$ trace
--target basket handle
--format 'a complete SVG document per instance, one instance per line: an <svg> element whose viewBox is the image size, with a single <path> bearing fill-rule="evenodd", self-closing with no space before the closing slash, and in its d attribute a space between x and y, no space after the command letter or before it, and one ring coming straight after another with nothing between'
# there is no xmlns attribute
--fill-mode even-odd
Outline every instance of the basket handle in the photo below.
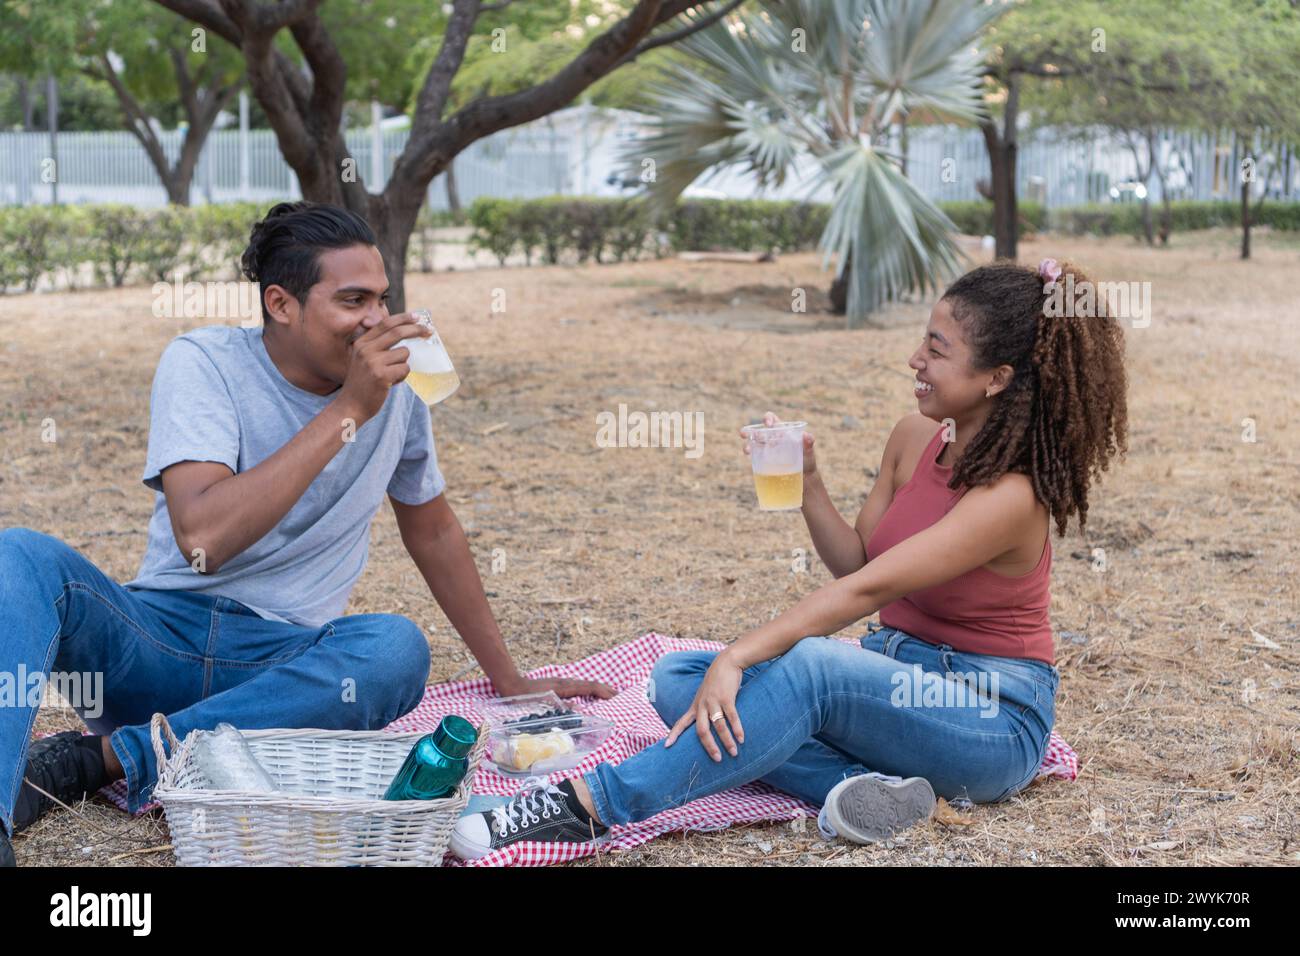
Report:
<svg viewBox="0 0 1300 956"><path fill-rule="evenodd" d="M181 745L175 736L165 715L161 713L155 713L152 717L150 723L151 741L156 760L156 767L157 773L160 777L167 763L167 757L164 751L162 734L166 735L173 757Z"/></svg>

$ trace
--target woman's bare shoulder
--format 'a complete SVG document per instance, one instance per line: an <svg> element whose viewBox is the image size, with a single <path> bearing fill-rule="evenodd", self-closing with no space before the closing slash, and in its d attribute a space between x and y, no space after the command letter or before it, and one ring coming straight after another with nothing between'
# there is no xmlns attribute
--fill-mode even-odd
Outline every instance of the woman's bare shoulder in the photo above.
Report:
<svg viewBox="0 0 1300 956"><path fill-rule="evenodd" d="M884 457L886 464L892 467L898 487L904 484L910 477L924 450L940 425L917 411L906 415L896 423L887 442Z"/></svg>

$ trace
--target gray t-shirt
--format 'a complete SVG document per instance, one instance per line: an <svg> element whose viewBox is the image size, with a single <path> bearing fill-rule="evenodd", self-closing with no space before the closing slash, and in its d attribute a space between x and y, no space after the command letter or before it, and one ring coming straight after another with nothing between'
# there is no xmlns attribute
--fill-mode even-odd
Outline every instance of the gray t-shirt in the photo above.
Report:
<svg viewBox="0 0 1300 956"><path fill-rule="evenodd" d="M210 325L178 336L162 352L152 385L150 433L142 482L156 492L146 553L137 576L124 587L197 591L233 598L268 619L315 627L341 615L368 556L370 523L387 493L404 504L422 504L443 493L446 484L437 464L428 407L405 382L393 387L378 414L357 428L281 521L266 535L212 573L198 574L175 542L160 474L165 467L186 460L222 462L237 474L254 467L282 448L334 399L295 387L280 373L265 348L261 329Z"/></svg>

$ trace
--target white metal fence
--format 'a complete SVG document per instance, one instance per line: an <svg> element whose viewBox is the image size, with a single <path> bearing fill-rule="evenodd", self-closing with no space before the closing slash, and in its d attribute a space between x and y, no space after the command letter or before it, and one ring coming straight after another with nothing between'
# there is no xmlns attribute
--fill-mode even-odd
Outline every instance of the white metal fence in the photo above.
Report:
<svg viewBox="0 0 1300 956"><path fill-rule="evenodd" d="M618 111L576 107L474 143L455 159L455 177L461 202L468 204L478 196L529 197L556 194L616 195L624 192L616 181L618 147L641 132L643 117ZM1136 162L1130 151L1104 132L1087 138L1070 138L1050 128L1022 132L1018 161L1018 195L1053 207L1108 200L1117 184L1135 179ZM59 202L125 202L141 206L163 205L167 196L142 147L129 132L60 133L55 172ZM295 175L282 158L271 130L213 131L203 149L192 184L191 198L194 203L300 197ZM937 200L977 199L977 182L989 177L989 162L980 130L947 125L910 129L907 144L907 174L925 194ZM1174 198L1203 199L1236 198L1242 151L1234 136L1169 132L1160 137L1157 153ZM0 204L49 203L52 199L50 137L44 133L0 132ZM1300 158L1287 148L1263 149L1253 193L1288 199L1300 198ZM371 190L377 190L372 130L350 130L345 136L358 172ZM406 130L385 130L379 160L385 181L409 134ZM739 198L755 195L752 179L733 172L710 182L720 193ZM429 203L435 210L448 208L444 180L440 177L429 186ZM159 138L172 161L180 150L182 133L171 130ZM807 195L797 178L777 195ZM1145 186L1159 196L1155 176Z"/></svg>
<svg viewBox="0 0 1300 956"><path fill-rule="evenodd" d="M56 189L49 179L56 179L59 203L122 202L140 206L160 206L167 202L166 192L143 147L130 132L60 133L57 139L57 162L53 163L50 135L39 132L0 132L0 204L51 203ZM461 201L468 203L479 195L526 197L568 192L575 188L572 174L574 139L565 132L542 122L476 142L455 159L455 177ZM269 130L217 130L210 134L199 157L191 185L191 201L196 203L293 198L302 196L294 173L281 156L274 133ZM369 130L355 130L344 134L359 177L373 190L374 138ZM384 130L380 158L385 183L410 134L408 130ZM183 143L181 131L166 131L158 136L170 164L175 162ZM429 198L434 209L448 208L444 180L440 177L430 185Z"/></svg>

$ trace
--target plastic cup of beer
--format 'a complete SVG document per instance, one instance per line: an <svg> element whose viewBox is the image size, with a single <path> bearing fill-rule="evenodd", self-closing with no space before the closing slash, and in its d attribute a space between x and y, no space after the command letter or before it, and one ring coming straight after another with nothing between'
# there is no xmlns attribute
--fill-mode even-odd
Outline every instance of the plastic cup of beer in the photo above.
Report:
<svg viewBox="0 0 1300 956"><path fill-rule="evenodd" d="M806 422L779 422L772 426L747 425L742 431L750 445L750 454L754 480L760 510L768 511L796 510L802 508L803 476L803 436Z"/></svg>
<svg viewBox="0 0 1300 956"><path fill-rule="evenodd" d="M393 348L405 347L411 351L407 360L410 371L404 380L427 405L435 405L454 393L459 386L460 380L445 347L431 321L431 313L425 309L411 310L411 315L418 323L432 330L431 336L407 339L396 343Z"/></svg>

